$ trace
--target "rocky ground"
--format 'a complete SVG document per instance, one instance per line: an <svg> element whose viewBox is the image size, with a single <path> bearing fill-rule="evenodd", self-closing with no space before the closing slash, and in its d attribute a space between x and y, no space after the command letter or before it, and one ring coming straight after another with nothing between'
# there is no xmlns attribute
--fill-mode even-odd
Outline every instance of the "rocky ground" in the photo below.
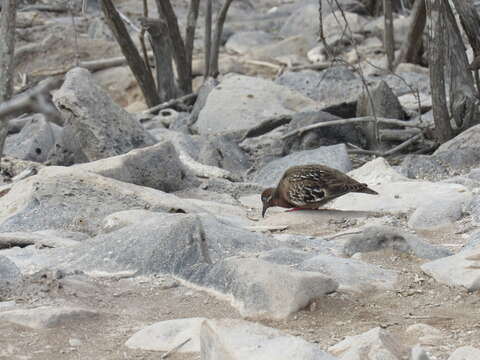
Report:
<svg viewBox="0 0 480 360"><path fill-rule="evenodd" d="M12 120L1 165L0 206L0 359L160 359L169 350L171 359L470 360L480 360L480 147L480 124L435 149L429 136L433 123L428 68L402 63L394 76L383 70L382 19L368 16L362 4L354 0L340 0L349 23L348 37L340 36L342 15L324 3L324 24L328 41L344 60L319 71L310 66L326 63L325 49L317 43L318 1L237 1L233 2L225 27L218 82L210 80L202 85L203 24L199 24L194 61L196 102L150 114L127 66L96 71L74 68L66 73L62 86L51 95L61 121L54 121L41 114L27 114ZM72 25L69 14L32 9L20 12L17 33L17 72L17 91L54 70L71 68L76 55L83 61L121 55L94 1L89 1L87 15L76 17L78 52L71 44ZM276 184L287 167L317 162L345 172L377 191L379 195L347 194L320 210L287 212L272 207L262 219L260 196L262 189ZM377 116L400 121L395 126L381 127L381 154L413 135L425 134L402 152L381 156L357 151L372 146L368 126L350 123L294 133L304 126L372 114L372 103ZM135 23L142 12L137 1L119 0L118 8ZM395 16L397 49L409 23L404 12ZM185 21L187 1L175 3L181 26ZM366 101L362 82L369 83L373 103Z"/></svg>

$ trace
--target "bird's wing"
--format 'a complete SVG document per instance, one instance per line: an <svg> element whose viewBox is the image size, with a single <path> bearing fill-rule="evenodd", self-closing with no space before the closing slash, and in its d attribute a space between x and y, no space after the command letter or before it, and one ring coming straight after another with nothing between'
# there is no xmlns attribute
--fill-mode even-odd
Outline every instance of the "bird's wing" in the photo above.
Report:
<svg viewBox="0 0 480 360"><path fill-rule="evenodd" d="M326 189L321 186L317 181L307 180L297 181L293 183L289 186L288 191L287 197L290 203L295 206L300 207L307 205L313 205L322 202L327 198L327 194Z"/></svg>

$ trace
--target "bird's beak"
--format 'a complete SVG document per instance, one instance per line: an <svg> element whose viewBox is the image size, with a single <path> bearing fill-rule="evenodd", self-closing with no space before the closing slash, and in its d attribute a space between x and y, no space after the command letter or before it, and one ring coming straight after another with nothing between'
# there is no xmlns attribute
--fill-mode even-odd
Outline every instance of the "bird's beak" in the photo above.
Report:
<svg viewBox="0 0 480 360"><path fill-rule="evenodd" d="M262 217L264 217L266 212L268 208L269 207L264 204L263 206L262 213Z"/></svg>

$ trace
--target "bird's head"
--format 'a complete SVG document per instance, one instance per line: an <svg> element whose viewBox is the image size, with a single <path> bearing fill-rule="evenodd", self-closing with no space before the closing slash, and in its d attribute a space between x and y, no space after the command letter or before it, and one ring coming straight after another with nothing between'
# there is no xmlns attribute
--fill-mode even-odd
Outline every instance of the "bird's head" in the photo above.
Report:
<svg viewBox="0 0 480 360"><path fill-rule="evenodd" d="M262 216L263 218L266 212L269 207L274 206L274 195L275 189L273 188L267 188L262 192L261 197L262 203L263 205Z"/></svg>

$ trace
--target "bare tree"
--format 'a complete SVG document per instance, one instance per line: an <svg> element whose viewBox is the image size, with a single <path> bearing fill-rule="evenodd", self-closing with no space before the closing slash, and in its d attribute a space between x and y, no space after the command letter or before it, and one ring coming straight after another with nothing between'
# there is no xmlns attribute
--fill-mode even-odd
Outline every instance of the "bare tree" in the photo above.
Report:
<svg viewBox="0 0 480 360"><path fill-rule="evenodd" d="M233 0L225 0L225 2L221 9L216 21L215 29L213 37L213 41L210 58L210 64L209 68L210 70L208 75L216 77L219 71L218 66L219 52L224 23L225 23L228 10Z"/></svg>
<svg viewBox="0 0 480 360"><path fill-rule="evenodd" d="M0 42L0 103L7 101L12 97L13 91L13 79L15 66L14 61L15 36L16 18L16 0L4 0L3 3L0 19L0 33L2 38ZM8 123L3 118L0 122L0 157L3 153L3 149L8 130Z"/></svg>
<svg viewBox="0 0 480 360"><path fill-rule="evenodd" d="M153 76L140 55L127 30L124 23L112 2L112 0L101 0L101 7L107 22L121 49L142 91L146 102L149 107L153 107L161 102L157 90Z"/></svg>
<svg viewBox="0 0 480 360"><path fill-rule="evenodd" d="M454 134L450 124L450 118L447 105L445 86L445 73L444 75L446 38L445 29L446 25L445 20L444 0L425 0L428 4L427 9L430 21L429 38L429 63L432 99L432 103L436 134L437 140L442 143L447 141L452 138Z"/></svg>
<svg viewBox="0 0 480 360"><path fill-rule="evenodd" d="M393 17L392 0L383 0L384 18L384 46L387 57L387 62L388 70L393 71L394 69L395 47L394 36Z"/></svg>
<svg viewBox="0 0 480 360"><path fill-rule="evenodd" d="M406 38L401 47L400 53L396 60L395 65L397 65L403 62L418 64L421 62L422 52L423 37L426 21L426 13L425 0L416 0L413 7L411 17L410 23Z"/></svg>
<svg viewBox="0 0 480 360"><path fill-rule="evenodd" d="M192 92L192 80L191 69L188 65L186 54L185 44L181 35L178 23L178 21L172 6L170 0L156 0L158 10L160 19L165 21L168 27L168 31L173 49L173 54L175 61L178 80L178 88L185 94Z"/></svg>

